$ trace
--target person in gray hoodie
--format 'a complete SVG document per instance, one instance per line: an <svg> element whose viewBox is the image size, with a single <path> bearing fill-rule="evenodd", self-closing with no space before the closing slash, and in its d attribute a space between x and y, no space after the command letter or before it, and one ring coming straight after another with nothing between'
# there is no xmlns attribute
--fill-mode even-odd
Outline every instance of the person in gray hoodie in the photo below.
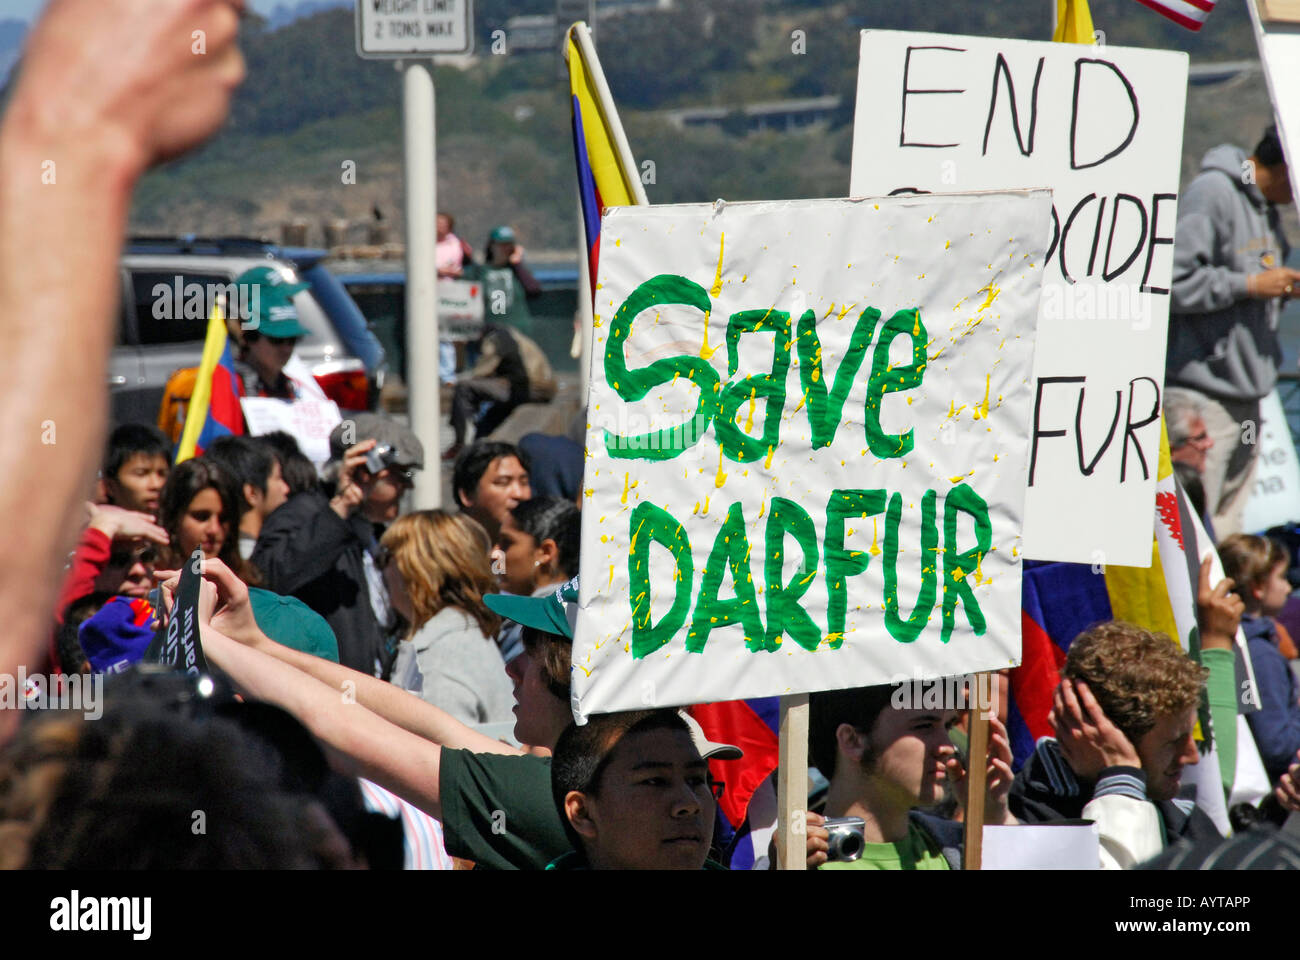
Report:
<svg viewBox="0 0 1300 960"><path fill-rule="evenodd" d="M1260 402L1275 386L1281 350L1276 333L1281 302L1300 292L1300 272L1282 266L1289 251L1276 206L1291 203L1292 191L1276 127L1270 127L1251 155L1230 144L1216 146L1204 156L1201 171L1180 197L1174 254L1167 362L1167 386L1192 390L1204 397L1203 414L1212 441L1203 475L1207 508L1220 537L1239 531L1257 460Z"/></svg>

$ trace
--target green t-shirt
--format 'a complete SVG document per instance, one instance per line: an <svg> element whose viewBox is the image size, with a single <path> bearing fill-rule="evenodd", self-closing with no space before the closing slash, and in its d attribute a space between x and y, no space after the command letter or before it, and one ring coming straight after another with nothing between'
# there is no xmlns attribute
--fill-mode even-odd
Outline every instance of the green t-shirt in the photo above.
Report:
<svg viewBox="0 0 1300 960"><path fill-rule="evenodd" d="M820 866L821 870L949 870L950 865L938 847L917 823L909 822L908 833L904 839L896 843L865 843L861 858L850 862L829 862Z"/></svg>
<svg viewBox="0 0 1300 960"><path fill-rule="evenodd" d="M452 856L474 861L480 868L543 870L551 862L572 849L561 824L551 794L550 759L529 755L517 756L475 753L467 750L442 749L440 764L440 792L445 851Z"/></svg>

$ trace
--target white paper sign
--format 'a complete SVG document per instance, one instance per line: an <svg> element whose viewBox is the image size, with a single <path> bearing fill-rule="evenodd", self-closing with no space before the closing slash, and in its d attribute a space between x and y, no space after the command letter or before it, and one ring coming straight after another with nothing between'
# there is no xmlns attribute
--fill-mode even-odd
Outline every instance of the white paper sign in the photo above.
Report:
<svg viewBox="0 0 1300 960"><path fill-rule="evenodd" d="M856 686L907 678L944 676L1016 665L1020 654L1020 534L1035 322L1050 211L1049 192L1009 191L959 196L611 208L604 214L590 393L582 535L581 609L573 648L575 715Z"/></svg>
<svg viewBox="0 0 1300 960"><path fill-rule="evenodd" d="M342 418L337 404L331 400L301 398L293 402L272 398L246 397L240 401L249 434L254 436L282 430L291 434L297 442L302 452L318 466L329 459L329 435Z"/></svg>
<svg viewBox="0 0 1300 960"><path fill-rule="evenodd" d="M1261 418L1258 461L1251 494L1245 505L1242 523L1242 530L1258 532L1274 526L1300 521L1300 464L1278 392L1274 390L1261 400Z"/></svg>
<svg viewBox="0 0 1300 960"><path fill-rule="evenodd" d="M1100 870L1100 846L1099 831L1096 823L1078 824L1047 823L1009 826L984 826L983 831L983 851L982 870Z"/></svg>
<svg viewBox="0 0 1300 960"><path fill-rule="evenodd" d="M484 310L482 286L480 282L446 278L440 278L437 282L439 339L449 341L475 341L483 335L484 321Z"/></svg>
<svg viewBox="0 0 1300 960"><path fill-rule="evenodd" d="M1055 205L1046 243L1049 253L1040 314L1025 521L1025 554L1031 558L1148 567L1151 560L1151 531L1159 441L1159 400L1163 379L1188 59L1186 54L1166 51L867 30L862 35L850 192L865 196L909 188L930 192L1040 186L1053 188Z"/></svg>

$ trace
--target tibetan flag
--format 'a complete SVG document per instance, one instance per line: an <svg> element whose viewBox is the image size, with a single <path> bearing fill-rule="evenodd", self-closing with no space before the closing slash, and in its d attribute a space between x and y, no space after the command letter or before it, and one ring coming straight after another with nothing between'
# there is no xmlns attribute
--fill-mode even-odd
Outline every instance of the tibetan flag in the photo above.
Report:
<svg viewBox="0 0 1300 960"><path fill-rule="evenodd" d="M694 705L688 712L700 725L706 737L713 742L732 744L742 749L744 757L734 760L709 759L712 776L725 784L723 794L718 803L717 833L730 861L728 865L733 870L751 869L756 857L765 855L767 850L755 851L754 844L745 842L765 824L751 824L749 817L751 800L778 765L779 753L779 697Z"/></svg>
<svg viewBox="0 0 1300 960"><path fill-rule="evenodd" d="M217 439L223 436L244 434L245 430L240 403L241 381L235 369L226 326L221 306L214 305L205 339L203 353L186 415L185 424L175 458L176 463L201 455Z"/></svg>
<svg viewBox="0 0 1300 960"><path fill-rule="evenodd" d="M1022 665L1011 673L1011 707L1008 724L1016 770L1026 760L1038 738L1052 733L1047 717L1065 654L1076 636L1094 624L1111 619L1125 620L1172 637L1192 657L1199 660L1200 650L1196 602L1199 577L1200 553L1185 496L1176 484L1162 427L1161 453L1157 471L1157 489L1153 522L1152 565L1147 568L1025 561L1022 583ZM1201 705L1201 738L1208 729L1208 700Z"/></svg>
<svg viewBox="0 0 1300 960"><path fill-rule="evenodd" d="M1139 0L1137 1L1184 27L1193 31L1199 31L1214 8L1216 0Z"/></svg>
<svg viewBox="0 0 1300 960"><path fill-rule="evenodd" d="M1089 626L1112 618L1168 634L1192 659L1201 660L1196 600L1201 555L1196 521L1172 470L1163 418L1153 523L1152 564L1147 568L1025 561L1022 583L1022 666L1012 671L1008 726L1016 771L1024 764L1039 737L1054 735L1046 716L1066 653L1074 638ZM1198 805L1226 834L1228 823L1217 759L1211 736L1208 697L1203 689L1195 737L1204 743L1200 762L1188 770L1187 782L1198 785Z"/></svg>
<svg viewBox="0 0 1300 960"><path fill-rule="evenodd" d="M1057 0L1057 25L1052 38L1054 42L1061 42L1083 44L1095 44L1094 28L1087 0Z"/></svg>
<svg viewBox="0 0 1300 960"><path fill-rule="evenodd" d="M646 204L647 200L586 25L579 21L568 30L566 52L570 79L573 134L584 233L594 300L599 256L601 214L606 207Z"/></svg>

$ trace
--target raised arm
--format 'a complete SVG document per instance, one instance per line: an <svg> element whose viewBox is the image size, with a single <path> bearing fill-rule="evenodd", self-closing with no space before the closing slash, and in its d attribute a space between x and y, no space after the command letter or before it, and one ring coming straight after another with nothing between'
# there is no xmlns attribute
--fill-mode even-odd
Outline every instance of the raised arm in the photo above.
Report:
<svg viewBox="0 0 1300 960"><path fill-rule="evenodd" d="M0 355L0 421L6 425L0 460L6 480L0 487L0 514L23 520L10 528L0 560L0 617L6 625L6 639L0 643L0 674L34 661L43 643L62 561L73 542L102 441L106 412L106 373L119 299L118 260L134 183L149 165L185 151L213 133L226 115L230 95L243 77L243 62L235 44L241 0L158 0L144 10L136 0L53 0L31 33L15 90L0 128L0 328L6 348ZM204 31L205 53L195 54L196 30Z"/></svg>
<svg viewBox="0 0 1300 960"><path fill-rule="evenodd" d="M442 747L403 729L344 696L339 691L270 656L225 636L208 623L200 622L200 635L207 660L224 671L247 696L280 706L298 718L325 746L335 767L376 782L436 818L441 818L439 776Z"/></svg>
<svg viewBox="0 0 1300 960"><path fill-rule="evenodd" d="M249 604L247 587L219 560L204 561L204 574L217 588L220 605L212 620L215 629L267 658L289 666L326 687L336 700L354 702L402 729L441 746L483 753L519 754L523 751L475 731L436 706L385 681L336 663L275 643L257 627Z"/></svg>

